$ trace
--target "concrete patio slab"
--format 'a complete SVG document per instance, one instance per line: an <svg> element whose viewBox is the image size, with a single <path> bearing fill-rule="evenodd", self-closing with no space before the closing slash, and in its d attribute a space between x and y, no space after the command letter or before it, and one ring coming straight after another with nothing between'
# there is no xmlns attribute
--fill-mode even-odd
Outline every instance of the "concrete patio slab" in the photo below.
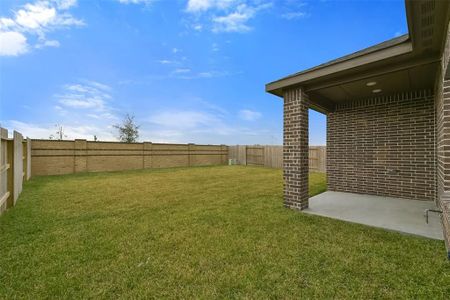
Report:
<svg viewBox="0 0 450 300"><path fill-rule="evenodd" d="M429 214L429 223L425 223L424 212L427 209L436 209L435 203L428 201L423 201L359 194L327 191L309 199L309 208L303 211L306 213L318 215L351 222L377 227L409 234L417 235L439 240L443 239L442 227L439 214L431 212Z"/></svg>

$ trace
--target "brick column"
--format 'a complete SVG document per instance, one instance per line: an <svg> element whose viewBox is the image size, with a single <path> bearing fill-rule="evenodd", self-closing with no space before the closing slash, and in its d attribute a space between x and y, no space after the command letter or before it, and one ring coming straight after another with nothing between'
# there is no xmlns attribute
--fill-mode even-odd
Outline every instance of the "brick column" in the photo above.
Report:
<svg viewBox="0 0 450 300"><path fill-rule="evenodd" d="M438 187L437 191L438 197L438 204L442 210L442 221L444 232L444 240L445 238L448 253L448 257L450 260L450 80L443 80L441 93L437 95L437 119L436 125L437 129L437 175Z"/></svg>
<svg viewBox="0 0 450 300"><path fill-rule="evenodd" d="M75 139L74 144L75 155L74 158L74 173L83 172L87 172L87 141L83 139Z"/></svg>
<svg viewBox="0 0 450 300"><path fill-rule="evenodd" d="M302 210L308 208L308 184L309 166L308 124L309 126L308 115L309 101L308 97L301 88L295 88L284 91L284 120L283 163L284 193L284 206L289 208Z"/></svg>

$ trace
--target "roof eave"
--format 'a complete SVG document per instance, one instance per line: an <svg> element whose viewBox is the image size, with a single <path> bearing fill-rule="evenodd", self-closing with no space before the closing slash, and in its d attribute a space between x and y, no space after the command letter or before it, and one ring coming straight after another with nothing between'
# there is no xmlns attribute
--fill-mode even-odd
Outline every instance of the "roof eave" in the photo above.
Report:
<svg viewBox="0 0 450 300"><path fill-rule="evenodd" d="M294 75L266 84L265 88L266 92L282 97L283 93L282 91L285 87L305 84L319 78L325 78L323 77L343 72L352 70L362 66L381 61L398 56L412 53L413 49L412 43L410 39L406 39L405 41L382 49L358 56L332 64L317 68Z"/></svg>

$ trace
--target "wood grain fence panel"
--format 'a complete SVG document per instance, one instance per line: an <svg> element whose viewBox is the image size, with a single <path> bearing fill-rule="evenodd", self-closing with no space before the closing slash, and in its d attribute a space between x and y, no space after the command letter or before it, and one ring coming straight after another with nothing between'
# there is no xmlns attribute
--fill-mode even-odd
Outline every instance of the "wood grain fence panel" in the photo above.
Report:
<svg viewBox="0 0 450 300"><path fill-rule="evenodd" d="M25 179L28 180L31 178L31 139L29 138L27 138L24 142L25 159L26 163L24 163L25 175Z"/></svg>
<svg viewBox="0 0 450 300"><path fill-rule="evenodd" d="M283 146L265 146L264 149L265 166L273 168L282 168L283 164Z"/></svg>
<svg viewBox="0 0 450 300"><path fill-rule="evenodd" d="M24 174L23 170L24 170L23 164L24 160L23 151L23 136L19 132L15 131L13 133L13 144L14 152L13 156L14 162L13 169L14 167L14 190L13 205L15 205L19 196L22 191L23 182Z"/></svg>
<svg viewBox="0 0 450 300"><path fill-rule="evenodd" d="M0 214L4 212L7 208L7 201L10 194L8 190L7 180L8 174L8 170L10 166L7 159L8 158L7 153L7 143L8 133L6 129L0 128Z"/></svg>
<svg viewBox="0 0 450 300"><path fill-rule="evenodd" d="M30 178L28 173L31 171L30 162L30 148L31 144L28 139L24 141L22 134L16 131L13 132L13 138L8 138L8 132L6 129L0 128L0 214L4 212L7 209L12 207L16 204L23 187L23 183Z"/></svg>
<svg viewBox="0 0 450 300"><path fill-rule="evenodd" d="M275 145L267 145L263 146L259 145L236 145L229 147L229 159L235 159L237 164L242 165L262 165L266 167L277 168L283 168L283 146ZM310 171L319 172L326 172L326 146L310 146L309 151L309 167Z"/></svg>
<svg viewBox="0 0 450 300"><path fill-rule="evenodd" d="M247 165L253 165L264 166L265 163L264 158L264 147L260 146L247 146L246 149L246 157Z"/></svg>
<svg viewBox="0 0 450 300"><path fill-rule="evenodd" d="M234 145L228 147L228 159L236 160L235 161L237 165L247 165L247 159L246 155L247 153L246 149L246 145Z"/></svg>

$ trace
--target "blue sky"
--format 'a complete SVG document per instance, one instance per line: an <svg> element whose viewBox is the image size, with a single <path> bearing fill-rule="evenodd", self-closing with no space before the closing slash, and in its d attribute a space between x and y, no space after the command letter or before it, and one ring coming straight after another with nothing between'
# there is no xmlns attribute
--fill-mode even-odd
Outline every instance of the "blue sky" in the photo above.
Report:
<svg viewBox="0 0 450 300"><path fill-rule="evenodd" d="M140 127L141 140L160 142L182 142L236 144L282 144L282 99L264 92L264 84L284 76L381 42L407 32L404 1L321 1L265 0L69 0L18 1L0 0L0 122L3 127L17 130L33 138L47 138L56 131L55 124L63 124L67 138L93 138L94 134L102 140L115 140L117 135L111 125L118 123L126 113L134 114ZM326 117L315 112L310 112L310 145L325 145Z"/></svg>

